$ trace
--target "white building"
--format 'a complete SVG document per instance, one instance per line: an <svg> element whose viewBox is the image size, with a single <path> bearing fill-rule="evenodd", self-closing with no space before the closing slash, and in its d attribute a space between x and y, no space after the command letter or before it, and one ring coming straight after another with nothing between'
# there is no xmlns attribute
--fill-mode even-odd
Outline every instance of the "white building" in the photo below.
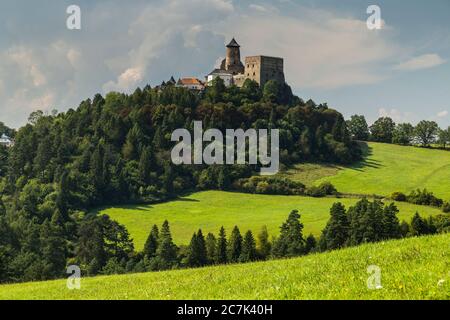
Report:
<svg viewBox="0 0 450 320"><path fill-rule="evenodd" d="M5 134L1 134L3 135L0 138L0 145L7 146L5 147L9 147L13 146L14 143L13 143L12 139Z"/></svg>
<svg viewBox="0 0 450 320"><path fill-rule="evenodd" d="M233 76L232 72L225 70L218 69L214 69L211 73L207 75L206 80L207 78L207 85L210 86L212 85L212 81L216 78L218 77L222 79L223 80L226 87L228 87L232 85L233 83Z"/></svg>

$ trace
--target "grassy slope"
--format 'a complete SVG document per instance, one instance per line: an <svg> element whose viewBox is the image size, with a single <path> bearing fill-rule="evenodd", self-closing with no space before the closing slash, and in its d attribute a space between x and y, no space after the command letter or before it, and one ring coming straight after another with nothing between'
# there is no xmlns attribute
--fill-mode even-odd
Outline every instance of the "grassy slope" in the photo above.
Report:
<svg viewBox="0 0 450 320"><path fill-rule="evenodd" d="M117 276L111 276L82 279L81 290L71 291L67 289L65 280L0 286L0 299L415 299L450 299L450 234L431 237L415 238L361 246L348 249L287 260L282 260L248 264L212 267L200 269ZM381 269L381 283L383 288L378 290L369 290L366 285L368 276L367 269L368 265L378 265Z"/></svg>
<svg viewBox="0 0 450 320"><path fill-rule="evenodd" d="M310 233L319 235L329 218L329 210L334 202L340 201L348 207L359 200L355 199L315 198L293 196L258 195L213 191L196 193L177 201L153 205L117 207L106 209L101 212L109 215L120 223L126 226L136 244L136 249L141 250L153 224L161 225L166 218L170 223L175 243L180 244L188 244L194 232L201 227L204 234L211 232L217 234L222 225L227 229L228 235L235 224L239 226L242 233L250 229L256 234L263 225L267 225L270 234L278 235L279 227L293 209L298 209L302 216L301 220L304 224L306 235ZM413 214L418 210L422 215L439 214L439 209L402 203L396 203L400 211L399 218L409 221Z"/></svg>
<svg viewBox="0 0 450 320"><path fill-rule="evenodd" d="M339 170L334 175L330 168L324 167L316 168L314 175L320 178L315 182L328 181L333 183L340 192L360 194L373 194L388 195L396 191L408 193L412 190L418 188L426 188L445 200L450 200L450 152L441 150L434 150L412 147L407 147L389 144L369 143L368 154L364 161L353 166ZM309 170L304 170L300 167L293 172L292 177L301 181L305 175L313 175Z"/></svg>

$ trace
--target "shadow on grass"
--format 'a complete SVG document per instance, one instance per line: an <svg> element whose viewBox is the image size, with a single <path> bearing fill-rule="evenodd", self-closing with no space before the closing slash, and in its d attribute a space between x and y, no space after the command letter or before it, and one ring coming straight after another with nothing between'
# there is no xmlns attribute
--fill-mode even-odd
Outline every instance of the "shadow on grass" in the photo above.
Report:
<svg viewBox="0 0 450 320"><path fill-rule="evenodd" d="M369 157L373 155L373 148L369 146L366 142L359 142L362 152L363 156L363 160L362 160L355 164L347 167L349 169L350 169L363 172L365 167L366 168L375 168L375 169L379 168L383 166L380 161L372 159L368 159Z"/></svg>
<svg viewBox="0 0 450 320"><path fill-rule="evenodd" d="M175 197L175 198L158 201L150 203L137 203L119 204L107 205L95 208L88 213L88 215L97 215L106 210L113 209L117 209L137 211L142 211L146 212L150 209L153 209L155 204L180 201L181 202L200 202L200 200L184 197Z"/></svg>

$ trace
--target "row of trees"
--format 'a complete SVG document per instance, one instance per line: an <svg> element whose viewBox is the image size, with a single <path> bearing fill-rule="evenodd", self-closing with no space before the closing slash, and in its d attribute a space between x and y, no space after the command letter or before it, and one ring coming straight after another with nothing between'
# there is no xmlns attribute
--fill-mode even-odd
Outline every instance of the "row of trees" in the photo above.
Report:
<svg viewBox="0 0 450 320"><path fill-rule="evenodd" d="M433 193L429 191L425 188L424 190L419 189L411 191L409 195L405 195L404 193L400 192L394 192L391 196L392 199L398 201L407 202L419 205L423 205L432 206L436 207L441 208L444 213L450 213L450 202L446 202L442 199L436 197Z"/></svg>
<svg viewBox="0 0 450 320"><path fill-rule="evenodd" d="M103 267L98 272L105 274L114 273L139 272L183 268L191 268L232 263L243 263L261 260L285 258L301 256L313 252L333 250L359 244L413 236L450 232L450 217L446 215L440 215L424 219L417 213L412 217L410 224L404 221L400 223L397 217L398 210L394 204L384 205L379 199L372 202L363 199L347 210L341 203L335 203L330 210L330 218L318 241L312 234L305 238L303 232L304 227L299 212L295 210L290 213L286 221L281 225L279 236L270 238L266 225L256 236L249 230L242 235L238 226L234 226L229 238L223 226L217 235L209 233L205 236L201 229L193 234L189 245L176 246L172 239L168 221L164 222L160 230L156 224L152 227L142 252L137 254L128 251L129 259L124 258L120 250L110 255L110 259L103 262ZM127 236L121 238L124 242L119 247L130 248ZM92 262L88 265L88 273L93 271ZM91 257L96 264L101 258Z"/></svg>
<svg viewBox="0 0 450 320"><path fill-rule="evenodd" d="M433 121L422 120L415 126L409 123L402 123L396 124L390 117L382 117L377 120L369 127L363 115L354 115L347 122L348 129L353 137L358 140L391 143L403 145L420 144L423 146L428 147L433 144L437 144L444 148L450 145L450 127L443 129L439 128L438 124Z"/></svg>
<svg viewBox="0 0 450 320"><path fill-rule="evenodd" d="M409 225L406 221L399 222L397 216L398 210L395 204L384 205L379 199L372 202L366 199L362 199L356 205L351 207L347 210L341 203L335 203L330 210L331 216L320 238L319 247L321 251L338 249L340 248L359 245L363 243L376 242L391 239L397 239L405 237L450 232L450 215L445 215L431 216L427 219L423 219L417 212L413 217Z"/></svg>

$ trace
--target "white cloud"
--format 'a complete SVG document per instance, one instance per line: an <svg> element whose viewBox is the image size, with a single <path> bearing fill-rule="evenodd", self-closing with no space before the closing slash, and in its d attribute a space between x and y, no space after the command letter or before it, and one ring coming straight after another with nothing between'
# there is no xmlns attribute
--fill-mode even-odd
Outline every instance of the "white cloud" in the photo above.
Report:
<svg viewBox="0 0 450 320"><path fill-rule="evenodd" d="M390 39L389 28L380 32L372 32L367 29L366 21L353 18L343 18L329 11L314 9L308 9L298 6L298 14L282 15L277 12L267 12L262 19L260 13L248 13L245 19L235 15L219 24L220 30L228 30L227 37L238 35L237 39L246 55L253 55L260 54L284 57L287 81L296 88L335 88L354 85L374 83L385 79L386 75L382 70L385 63L400 53L400 48Z"/></svg>
<svg viewBox="0 0 450 320"><path fill-rule="evenodd" d="M19 45L14 45L0 52L0 78L2 79L0 87L0 104L2 111L2 121L12 126L17 126L23 124L29 113L38 109L45 110L72 107L67 102L75 97L78 102L82 99L74 87L78 87L81 82L77 81L79 68L77 68L81 59L80 51L63 41L55 41L43 46ZM74 86L75 82L79 84Z"/></svg>
<svg viewBox="0 0 450 320"><path fill-rule="evenodd" d="M16 67L20 70L24 77L28 78L28 79L34 86L38 87L46 84L47 80L45 76L41 70L33 54L32 50L21 46L11 48L6 54L6 59L15 64Z"/></svg>
<svg viewBox="0 0 450 320"><path fill-rule="evenodd" d="M146 76L157 73L159 69L166 68L165 72L167 77L187 69L194 69L191 64L198 64L203 55L210 55L209 59L216 59L213 51L202 50L204 45L218 38L211 30L215 23L225 18L235 11L232 1L224 0L193 0L188 2L184 0L171 0L158 5L148 5L142 9L138 17L131 20L128 30L128 34L133 44L126 54L126 58L112 59L107 62L113 72L118 73L116 80L106 82L103 86L104 91L113 90L129 91L133 89L143 81ZM202 71L204 75L210 71L208 67Z"/></svg>
<svg viewBox="0 0 450 320"><path fill-rule="evenodd" d="M103 88L105 92L112 91L128 91L134 89L138 86L139 82L143 80L143 70L139 68L129 68L121 74L118 78L117 82L111 81L105 84Z"/></svg>
<svg viewBox="0 0 450 320"><path fill-rule="evenodd" d="M450 113L446 110L444 110L439 112L438 112L436 116L439 118L443 118L448 116L449 114Z"/></svg>
<svg viewBox="0 0 450 320"><path fill-rule="evenodd" d="M270 11L267 8L261 5L255 4L250 4L249 7L252 10L260 11L261 12L265 12Z"/></svg>
<svg viewBox="0 0 450 320"><path fill-rule="evenodd" d="M407 122L414 123L416 120L414 114L410 112L403 112L397 109L393 108L392 109L380 108L378 111L378 116L381 117L387 117L391 118L394 122L399 123L403 123Z"/></svg>
<svg viewBox="0 0 450 320"><path fill-rule="evenodd" d="M409 71L413 71L423 69L431 68L445 63L446 62L443 58L436 54L425 54L420 56L412 58L404 62L399 64L394 67L395 70Z"/></svg>

